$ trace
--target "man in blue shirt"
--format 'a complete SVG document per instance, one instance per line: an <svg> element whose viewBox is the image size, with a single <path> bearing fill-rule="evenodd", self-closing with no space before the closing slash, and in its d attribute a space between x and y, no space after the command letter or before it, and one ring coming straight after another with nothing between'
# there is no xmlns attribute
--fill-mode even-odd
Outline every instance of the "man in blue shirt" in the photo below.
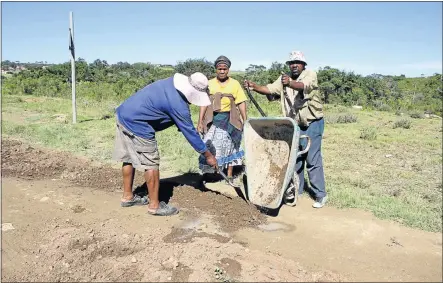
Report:
<svg viewBox="0 0 443 283"><path fill-rule="evenodd" d="M208 80L206 76L197 72L188 77L178 73L168 78L160 80L146 86L134 94L121 104L116 110L117 129L113 157L116 161L123 162L122 168L124 193L121 202L121 206L126 207L134 205L143 205L148 204L148 213L155 215L167 216L178 213L178 209L167 204L159 201L159 164L160 158L154 133L166 129L175 124L196 151L205 156L207 163L217 169L217 162L214 156L210 152L194 127L189 107L191 103L197 106L206 106L211 105L208 94ZM132 187L135 169L143 171L148 189L149 200L132 193Z"/></svg>

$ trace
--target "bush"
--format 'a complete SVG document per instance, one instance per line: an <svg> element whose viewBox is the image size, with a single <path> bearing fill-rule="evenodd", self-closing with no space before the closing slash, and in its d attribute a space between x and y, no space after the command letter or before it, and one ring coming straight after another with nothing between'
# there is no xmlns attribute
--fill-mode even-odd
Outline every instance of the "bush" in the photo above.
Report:
<svg viewBox="0 0 443 283"><path fill-rule="evenodd" d="M189 76L195 72L200 72L207 76L209 80L210 79L215 77L215 69L213 61L209 61L204 58L200 58L196 59L189 59L183 62L180 62L175 66L174 71L185 75ZM215 57L214 60L216 59Z"/></svg>
<svg viewBox="0 0 443 283"><path fill-rule="evenodd" d="M331 124L335 124L335 123L339 124L354 123L358 121L357 116L352 114L347 113L345 114L333 115L325 117L325 119L326 123Z"/></svg>
<svg viewBox="0 0 443 283"><path fill-rule="evenodd" d="M393 109L390 106L382 101L378 100L374 101L373 104L374 109L375 109L379 111L390 111Z"/></svg>
<svg viewBox="0 0 443 283"><path fill-rule="evenodd" d="M393 126L394 130L396 128L400 128L409 129L411 126L411 121L407 119L399 119L401 120L397 120L394 124Z"/></svg>
<svg viewBox="0 0 443 283"><path fill-rule="evenodd" d="M416 112L414 112L410 114L410 117L416 119L422 119L424 118L424 114L422 113Z"/></svg>
<svg viewBox="0 0 443 283"><path fill-rule="evenodd" d="M360 138L366 140L375 140L377 137L377 129L373 127L366 127L362 129L360 134Z"/></svg>

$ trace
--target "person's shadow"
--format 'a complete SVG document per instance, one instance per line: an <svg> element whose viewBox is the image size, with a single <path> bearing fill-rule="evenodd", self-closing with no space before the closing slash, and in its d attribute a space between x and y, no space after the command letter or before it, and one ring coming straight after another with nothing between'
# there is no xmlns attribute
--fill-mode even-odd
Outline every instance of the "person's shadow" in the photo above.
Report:
<svg viewBox="0 0 443 283"><path fill-rule="evenodd" d="M186 185L192 187L201 191L205 191L209 190L204 186L201 175L197 173L184 173L183 175L167 178L161 179L159 186L160 186L159 193L159 200L168 203L170 199L173 195L174 188L181 185ZM147 196L148 193L146 181L144 183L136 187L133 193L143 197L143 196Z"/></svg>
<svg viewBox="0 0 443 283"><path fill-rule="evenodd" d="M159 200L168 204L174 193L174 188L183 185L189 186L199 190L202 192L209 192L217 194L221 194L220 192L209 189L205 186L205 182L209 183L223 181L223 178L218 174L208 174L202 175L198 173L188 172L181 175L162 179L160 181ZM242 198L247 204L248 200L248 187L246 175L243 175L241 180L243 184L244 192L238 187L233 188L236 192L238 197ZM277 209L271 209L252 204L262 213L272 217L277 217L281 208L284 204L283 201ZM143 197L148 195L146 181L144 183L136 187L133 193ZM234 176L238 173L243 171L240 167L237 172L234 168ZM305 190L309 193L309 189L305 181ZM224 195L227 198L232 199L231 197Z"/></svg>
<svg viewBox="0 0 443 283"><path fill-rule="evenodd" d="M199 190L203 192L209 192L217 194L221 194L220 192L212 190L206 187L204 181L209 182L215 182L220 181L221 176L204 176L198 173L187 172L181 175L167 178L160 179L159 200L168 203L172 197L174 192L174 188L183 185L189 186ZM133 193L143 197L148 195L147 186L145 181L144 183L136 187ZM245 200L246 200L246 196L243 195L240 188L234 188L238 196ZM232 197L226 196L228 198Z"/></svg>

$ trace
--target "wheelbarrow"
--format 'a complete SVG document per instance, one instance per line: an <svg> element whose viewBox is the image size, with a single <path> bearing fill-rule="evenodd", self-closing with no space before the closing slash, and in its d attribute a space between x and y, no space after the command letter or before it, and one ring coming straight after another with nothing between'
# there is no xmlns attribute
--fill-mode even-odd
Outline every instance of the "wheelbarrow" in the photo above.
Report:
<svg viewBox="0 0 443 283"><path fill-rule="evenodd" d="M248 88L245 88L249 97L261 114L263 118L250 118L246 120L243 128L244 140L245 161L244 186L244 196L247 201L257 206L269 209L276 209L283 203L290 206L295 206L297 201L299 185L299 179L295 168L297 158L309 150L311 141L308 135L300 135L300 129L294 119L287 117L267 117L251 94ZM307 145L303 150L299 150L299 141L304 138L307 139Z"/></svg>

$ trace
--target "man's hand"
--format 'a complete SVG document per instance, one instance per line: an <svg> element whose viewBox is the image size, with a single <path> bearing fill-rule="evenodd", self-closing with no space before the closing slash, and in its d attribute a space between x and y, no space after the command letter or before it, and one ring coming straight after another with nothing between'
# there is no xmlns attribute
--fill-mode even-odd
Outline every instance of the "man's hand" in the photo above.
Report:
<svg viewBox="0 0 443 283"><path fill-rule="evenodd" d="M212 153L208 150L204 153L204 155L206 159L207 164L217 170L218 170L217 160L216 159Z"/></svg>
<svg viewBox="0 0 443 283"><path fill-rule="evenodd" d="M244 83L244 87L247 88L252 88L253 91L256 87L257 86L256 83L255 83L251 81L245 80Z"/></svg>
<svg viewBox="0 0 443 283"><path fill-rule="evenodd" d="M283 85L283 86L287 87L285 86L289 86L291 79L288 75L284 74L282 74L281 81Z"/></svg>
<svg viewBox="0 0 443 283"><path fill-rule="evenodd" d="M206 160L207 164L217 170L218 170L218 167L216 158L211 154L211 156L207 157L206 156Z"/></svg>

